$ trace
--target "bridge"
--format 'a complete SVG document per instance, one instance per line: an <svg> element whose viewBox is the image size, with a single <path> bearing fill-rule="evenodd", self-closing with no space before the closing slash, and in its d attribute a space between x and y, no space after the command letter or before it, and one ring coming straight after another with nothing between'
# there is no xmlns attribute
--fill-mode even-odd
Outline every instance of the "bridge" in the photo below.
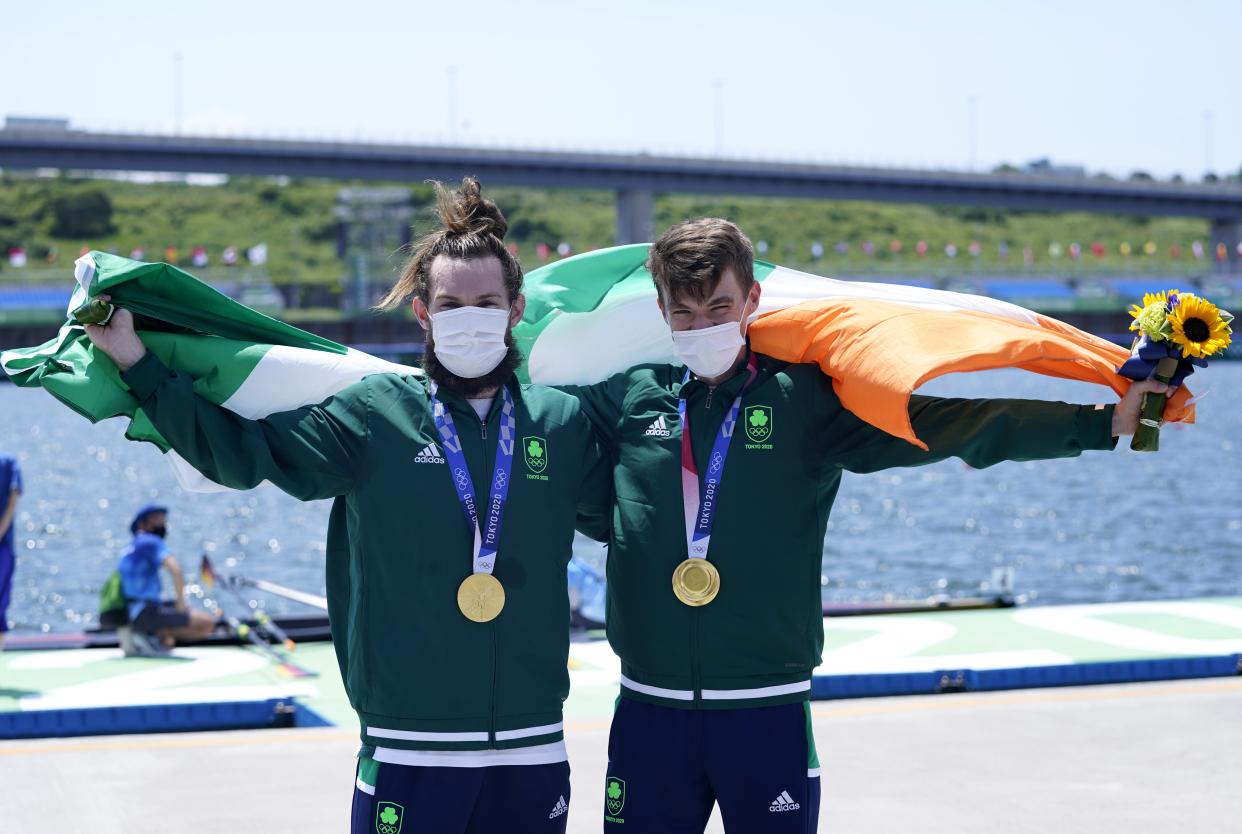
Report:
<svg viewBox="0 0 1242 834"><path fill-rule="evenodd" d="M457 146L405 145L132 134L108 134L64 129L0 128L0 167L11 169L45 168L291 176L391 181L454 180L471 173L485 182L536 187L611 189L617 194L617 243L641 242L652 239L654 194L672 192L988 206L1015 209L1197 217L1211 221L1213 245L1225 242L1233 268L1239 267L1238 244L1242 242L1242 187L1235 184L1194 184L1065 177L1031 174L987 174L930 170L867 168L820 164L628 154L583 153Z"/></svg>

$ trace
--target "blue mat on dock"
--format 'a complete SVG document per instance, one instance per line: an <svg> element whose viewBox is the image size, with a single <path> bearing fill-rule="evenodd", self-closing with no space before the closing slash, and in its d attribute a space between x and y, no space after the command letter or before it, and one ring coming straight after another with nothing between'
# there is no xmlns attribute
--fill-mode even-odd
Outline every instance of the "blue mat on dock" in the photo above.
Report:
<svg viewBox="0 0 1242 834"><path fill-rule="evenodd" d="M322 717L289 699L272 699L263 701L170 704L37 710L0 713L0 739L17 739L121 734L162 733L330 725Z"/></svg>

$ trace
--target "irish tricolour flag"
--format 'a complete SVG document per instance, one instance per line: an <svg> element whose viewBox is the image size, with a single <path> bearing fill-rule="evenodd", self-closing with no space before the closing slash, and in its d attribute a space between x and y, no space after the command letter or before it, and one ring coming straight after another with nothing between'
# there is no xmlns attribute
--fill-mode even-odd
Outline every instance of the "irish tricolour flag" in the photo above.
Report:
<svg viewBox="0 0 1242 834"><path fill-rule="evenodd" d="M1120 393L1131 383L1114 372L1129 354L1111 343L1029 310L985 297L896 285L833 280L759 262L754 267L763 289L760 310L749 329L755 350L789 362L816 362L832 379L842 402L862 419L920 446L907 417L907 398L924 382L947 373L1012 367L1105 385ZM320 402L371 373L418 373L415 369L377 359L257 313L171 265L144 263L94 251L77 261L70 310L101 293L140 316L140 333L146 345L170 366L187 372L204 398L251 419ZM527 312L515 332L528 360L521 373L543 384L582 384L598 381L638 363L673 361L671 337L655 303L655 290L645 266L647 245L631 245L582 254L533 271L526 277ZM128 438L155 443L166 451L184 487L201 490L216 488L175 454L141 412L112 362L92 347L82 327L69 320L47 344L0 353L2 368L19 386L40 386L91 421L122 417ZM1186 422L1194 418L1184 388L1171 401L1165 417Z"/></svg>
<svg viewBox="0 0 1242 834"><path fill-rule="evenodd" d="M1114 372L1130 354L1105 340L1013 304L981 296L900 285L835 280L756 261L755 274L762 287L760 309L749 330L754 350L788 362L815 362L831 377L843 404L861 418L886 431L925 448L910 426L907 407L910 394L929 380L948 373L1013 368L1105 385L1122 394L1131 383ZM638 244L583 254L543 267L526 277L527 312L517 332L526 355L530 380L550 385L591 383L638 363L674 361L671 336L657 308L652 280L645 267L648 245ZM1170 400L1165 419L1193 422L1189 393L1183 388Z"/></svg>

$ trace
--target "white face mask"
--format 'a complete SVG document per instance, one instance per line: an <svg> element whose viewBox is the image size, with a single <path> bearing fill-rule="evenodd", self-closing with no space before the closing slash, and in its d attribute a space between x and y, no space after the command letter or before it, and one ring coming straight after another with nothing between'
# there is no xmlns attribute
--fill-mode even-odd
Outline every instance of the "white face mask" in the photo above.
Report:
<svg viewBox="0 0 1242 834"><path fill-rule="evenodd" d="M684 364L698 377L717 377L730 370L737 359L739 351L745 343L744 326L747 320L747 309L749 302L748 298L739 320L697 330L671 331L675 352L679 360Z"/></svg>
<svg viewBox="0 0 1242 834"><path fill-rule="evenodd" d="M478 378L493 370L509 352L504 338L508 330L510 311L506 309L494 309L475 307L462 307L429 315L436 359L451 373L464 378Z"/></svg>

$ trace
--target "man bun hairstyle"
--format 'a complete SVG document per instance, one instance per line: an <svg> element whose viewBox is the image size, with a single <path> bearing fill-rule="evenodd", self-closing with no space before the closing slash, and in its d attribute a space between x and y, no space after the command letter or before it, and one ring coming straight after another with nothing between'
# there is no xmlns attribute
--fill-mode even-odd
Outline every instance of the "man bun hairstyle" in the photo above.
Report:
<svg viewBox="0 0 1242 834"><path fill-rule="evenodd" d="M384 310L395 308L414 296L430 303L430 268L440 254L458 261L494 256L502 266L506 291L511 302L520 293L522 285L522 269L517 259L504 245L503 239L508 230L508 224L503 214L494 202L482 196L480 183L475 177L466 177L458 190L449 191L440 182L432 182L436 198L436 211L441 227L420 239L414 246L397 282L377 307Z"/></svg>
<svg viewBox="0 0 1242 834"><path fill-rule="evenodd" d="M662 301L666 305L677 299L688 297L705 302L716 289L725 270L731 267L740 279L743 292L748 292L754 282L754 252L750 241L736 224L721 218L699 218L677 224L664 233L651 247L647 264Z"/></svg>

